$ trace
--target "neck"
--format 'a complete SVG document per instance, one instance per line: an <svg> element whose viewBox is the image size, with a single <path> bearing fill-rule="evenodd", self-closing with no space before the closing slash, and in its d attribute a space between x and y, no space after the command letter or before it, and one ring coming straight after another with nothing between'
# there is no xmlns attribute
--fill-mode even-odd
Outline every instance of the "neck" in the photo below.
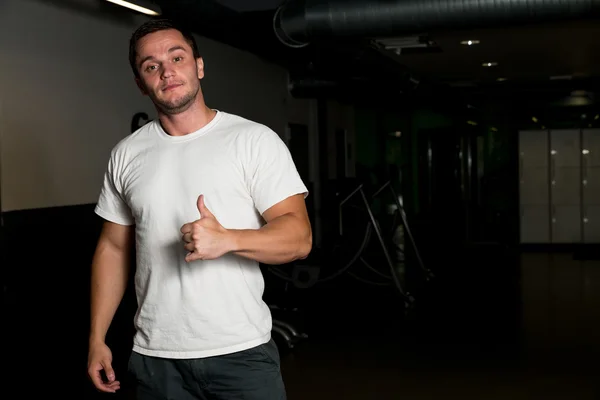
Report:
<svg viewBox="0 0 600 400"><path fill-rule="evenodd" d="M199 95L192 105L186 110L177 114L167 114L158 109L158 117L163 128L170 136L183 136L197 131L210 123L216 114L216 112L208 107L206 105L201 95Z"/></svg>

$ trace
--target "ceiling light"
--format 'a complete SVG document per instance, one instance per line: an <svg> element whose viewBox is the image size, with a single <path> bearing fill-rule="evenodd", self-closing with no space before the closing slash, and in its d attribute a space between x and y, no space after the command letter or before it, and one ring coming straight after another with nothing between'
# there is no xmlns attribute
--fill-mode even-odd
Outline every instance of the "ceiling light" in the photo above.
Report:
<svg viewBox="0 0 600 400"><path fill-rule="evenodd" d="M153 6L146 1L142 1L144 4L144 6L132 3L132 2L121 0L107 0L108 2L125 7L138 12L148 15L155 16L159 15L159 12L149 7ZM134 0L138 3L142 2L139 0ZM155 8L157 7L152 7Z"/></svg>
<svg viewBox="0 0 600 400"><path fill-rule="evenodd" d="M496 66L499 64L496 62L486 62L481 65L485 67L491 67Z"/></svg>
<svg viewBox="0 0 600 400"><path fill-rule="evenodd" d="M600 119L600 115L595 115L594 120L596 120Z"/></svg>
<svg viewBox="0 0 600 400"><path fill-rule="evenodd" d="M466 41L461 41L461 44L469 46L475 45L480 43L480 41L478 40L464 40Z"/></svg>
<svg viewBox="0 0 600 400"><path fill-rule="evenodd" d="M499 77L501 78L497 78L497 80L498 82L502 82L507 80L507 78Z"/></svg>
<svg viewBox="0 0 600 400"><path fill-rule="evenodd" d="M585 96L589 93L587 91L583 90L576 90L571 92L571 96Z"/></svg>
<svg viewBox="0 0 600 400"><path fill-rule="evenodd" d="M538 121L538 119L534 116L533 118L532 116L532 121L535 123L539 122Z"/></svg>

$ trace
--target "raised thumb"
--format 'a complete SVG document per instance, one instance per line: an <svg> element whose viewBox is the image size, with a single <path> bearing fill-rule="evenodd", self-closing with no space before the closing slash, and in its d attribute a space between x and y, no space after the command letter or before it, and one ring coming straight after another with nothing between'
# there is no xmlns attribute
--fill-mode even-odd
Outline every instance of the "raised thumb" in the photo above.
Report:
<svg viewBox="0 0 600 400"><path fill-rule="evenodd" d="M204 199L204 195L200 195L198 198L197 203L197 207L200 213L201 218L209 217L213 215L212 214L208 209L205 204Z"/></svg>

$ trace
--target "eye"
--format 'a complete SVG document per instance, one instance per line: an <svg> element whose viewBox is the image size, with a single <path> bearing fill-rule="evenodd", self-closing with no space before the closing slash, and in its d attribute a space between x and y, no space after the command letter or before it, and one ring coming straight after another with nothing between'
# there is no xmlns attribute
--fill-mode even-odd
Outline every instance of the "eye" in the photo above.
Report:
<svg viewBox="0 0 600 400"><path fill-rule="evenodd" d="M157 65L150 65L146 67L146 71L149 72L154 71L157 67Z"/></svg>
<svg viewBox="0 0 600 400"><path fill-rule="evenodd" d="M182 60L184 58L180 56L177 57L175 57L174 60L176 62L178 62Z"/></svg>

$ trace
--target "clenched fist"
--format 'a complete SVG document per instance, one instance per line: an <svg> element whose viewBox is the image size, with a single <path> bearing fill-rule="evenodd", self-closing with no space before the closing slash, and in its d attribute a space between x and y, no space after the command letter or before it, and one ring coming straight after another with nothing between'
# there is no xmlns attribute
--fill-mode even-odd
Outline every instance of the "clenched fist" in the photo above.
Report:
<svg viewBox="0 0 600 400"><path fill-rule="evenodd" d="M189 252L185 258L187 262L198 260L208 260L218 258L232 250L232 241L230 232L224 228L206 206L204 202L204 196L200 195L197 201L197 207L200 214L200 218L194 222L188 223L182 226L181 231L185 249Z"/></svg>

